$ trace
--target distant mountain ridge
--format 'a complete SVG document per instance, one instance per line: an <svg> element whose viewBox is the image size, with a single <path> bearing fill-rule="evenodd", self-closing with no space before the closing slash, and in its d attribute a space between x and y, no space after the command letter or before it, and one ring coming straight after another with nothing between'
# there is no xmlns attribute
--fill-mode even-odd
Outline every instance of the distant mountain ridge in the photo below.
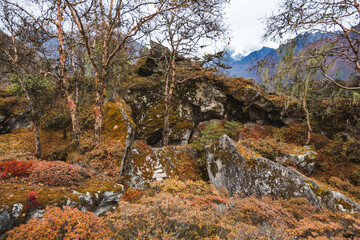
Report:
<svg viewBox="0 0 360 240"><path fill-rule="evenodd" d="M225 58L227 62L232 68L228 70L227 75L231 77L240 76L246 78L251 78L260 83L261 83L261 79L259 75L254 68L255 64L259 61L265 59L271 60L275 62L279 61L281 57L278 53L278 49L266 47L264 47L259 50L254 51L247 55L248 56L233 57L231 52L227 52ZM331 39L333 36L329 34L320 33L319 31L314 33L306 33L298 35L294 40L296 40L295 53L296 54L300 52L303 49L310 46L310 44L322 46L321 45L325 42L327 38ZM336 77L348 80L353 72L353 69L347 64L343 61L339 60L336 60L333 68L330 72L331 75L335 75L337 73ZM280 45L279 48L280 48L284 45Z"/></svg>

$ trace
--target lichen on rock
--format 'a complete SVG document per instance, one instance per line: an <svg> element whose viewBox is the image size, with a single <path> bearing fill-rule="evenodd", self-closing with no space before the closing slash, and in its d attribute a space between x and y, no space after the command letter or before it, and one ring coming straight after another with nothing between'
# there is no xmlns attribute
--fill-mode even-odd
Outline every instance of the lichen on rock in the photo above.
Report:
<svg viewBox="0 0 360 240"><path fill-rule="evenodd" d="M219 142L206 148L208 174L211 181L217 188L225 187L232 195L256 196L259 197L266 195L276 198L280 197L287 199L298 197L303 197L309 200L311 204L319 208L325 207L334 211L360 212L360 205L341 194L324 188L318 185L315 181L311 180L292 168L288 168L264 158L259 158L251 156L247 159L235 144L227 135L220 137Z"/></svg>

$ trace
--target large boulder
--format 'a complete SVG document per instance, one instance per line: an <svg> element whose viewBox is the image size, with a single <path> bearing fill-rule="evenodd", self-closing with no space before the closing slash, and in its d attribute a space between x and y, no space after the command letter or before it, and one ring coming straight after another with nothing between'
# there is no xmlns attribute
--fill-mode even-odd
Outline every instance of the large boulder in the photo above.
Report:
<svg viewBox="0 0 360 240"><path fill-rule="evenodd" d="M220 76L204 70L199 70L193 69L188 72L183 72L179 71L176 78L183 82L176 84L171 101L170 118L170 144L175 145L187 145L193 132L198 123L214 119L225 119L243 122L256 122L262 124L272 124L278 126L284 126L280 112L276 106L266 97L266 93L256 83L249 79L239 78L228 78ZM164 98L163 89L164 87L163 76L154 74L145 78L141 77L134 77L133 82L138 82L139 87L133 86L128 92L125 97L125 101L131 108L133 113L132 117L136 125L135 139L144 141L153 146L161 146L163 126ZM148 87L143 83L148 81Z"/></svg>
<svg viewBox="0 0 360 240"><path fill-rule="evenodd" d="M231 195L256 196L260 197L264 195L268 195L274 198L281 197L287 199L298 197L303 197L309 200L309 202L319 208L325 207L333 211L356 212L360 212L360 205L341 194L327 189L317 184L316 182L309 179L294 169L282 166L282 165L260 157L244 148L243 146L231 140L227 135L220 137L219 142L206 148L207 164L207 168L210 180L217 188L225 187Z"/></svg>
<svg viewBox="0 0 360 240"><path fill-rule="evenodd" d="M158 148L154 148L141 141L136 141L130 148L126 158L123 172L123 176L128 187L139 189L147 189L152 181L160 181L169 178L177 177L183 179L189 179L196 180L200 175L196 166L197 152L194 148L190 147L175 147L177 146Z"/></svg>

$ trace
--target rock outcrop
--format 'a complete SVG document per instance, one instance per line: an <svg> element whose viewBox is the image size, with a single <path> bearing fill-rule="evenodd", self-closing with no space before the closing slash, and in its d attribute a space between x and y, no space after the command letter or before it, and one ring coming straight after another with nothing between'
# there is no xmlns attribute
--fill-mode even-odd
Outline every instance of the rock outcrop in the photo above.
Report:
<svg viewBox="0 0 360 240"><path fill-rule="evenodd" d="M324 188L295 170L281 165L264 158L258 157L231 140L227 135L220 137L219 142L206 148L207 164L207 168L210 180L218 188L225 187L232 196L236 194L246 196L251 196L255 195L259 197L266 195L276 198L281 197L287 199L298 197L303 197L309 200L309 202L319 208L327 208L333 211L356 212L360 212L360 205L341 194Z"/></svg>
<svg viewBox="0 0 360 240"><path fill-rule="evenodd" d="M136 141L131 147L125 160L123 175L126 182L129 187L137 189L146 189L152 181L156 180L160 181L167 178L180 177L183 179L190 179L194 176L199 176L195 164L197 156L197 151L191 147L177 147L155 148L148 146L145 142Z"/></svg>
<svg viewBox="0 0 360 240"><path fill-rule="evenodd" d="M190 140L194 130L198 123L214 119L224 119L242 122L255 122L261 124L270 124L278 126L284 126L279 110L266 96L266 95L256 83L249 79L237 78L227 78L202 70L193 70L190 75L184 76L180 74L179 79L186 78L187 80L182 83L176 84L172 100L170 112L170 144L175 145L186 145ZM126 102L131 108L133 113L132 117L136 125L135 139L145 141L150 145L159 147L161 144L163 125L164 99L163 94L163 77L160 75L152 75L144 79L149 82L148 87L144 86L131 88L124 98Z"/></svg>
<svg viewBox="0 0 360 240"><path fill-rule="evenodd" d="M92 211L97 216L99 216L110 210L115 209L119 202L122 195L123 187L123 185L115 186L116 191L98 191L93 193L87 192L82 193L75 191L69 194L69 196L64 195L62 199L68 199L65 201L61 201L55 204L58 206L68 206L77 208L83 211ZM21 203L16 203L10 206L4 205L0 210L0 235L20 224L25 222L34 217L38 218L42 218L44 211L43 209L33 209L25 218L24 209L24 205Z"/></svg>

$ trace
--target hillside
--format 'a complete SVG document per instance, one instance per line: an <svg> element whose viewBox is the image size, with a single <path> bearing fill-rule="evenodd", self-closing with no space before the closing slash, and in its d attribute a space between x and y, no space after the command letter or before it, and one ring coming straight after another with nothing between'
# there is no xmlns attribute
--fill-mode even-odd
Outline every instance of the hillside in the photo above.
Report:
<svg viewBox="0 0 360 240"><path fill-rule="evenodd" d="M56 95L53 103L42 115L41 131L42 153L41 160L35 159L32 126L23 98L3 89L0 95L0 178L0 239L6 239L151 239L360 239L360 167L359 163L360 115L360 102L342 98L334 100L316 99L312 105L314 131L309 145L305 145L307 134L304 114L297 106L297 100L281 94L267 91L251 79L218 75L181 56L177 56L176 86L171 100L169 146L162 146L164 107L164 75L160 72L169 52L158 44L135 64L131 64L122 81L113 81L105 97L102 143L96 146L93 141L93 125L95 117L93 110L94 85L85 79L79 97L79 115L83 134L79 142L72 142L70 114L65 107L64 99ZM273 57L273 49L262 49L269 56ZM251 57L261 56L261 51Z"/></svg>

